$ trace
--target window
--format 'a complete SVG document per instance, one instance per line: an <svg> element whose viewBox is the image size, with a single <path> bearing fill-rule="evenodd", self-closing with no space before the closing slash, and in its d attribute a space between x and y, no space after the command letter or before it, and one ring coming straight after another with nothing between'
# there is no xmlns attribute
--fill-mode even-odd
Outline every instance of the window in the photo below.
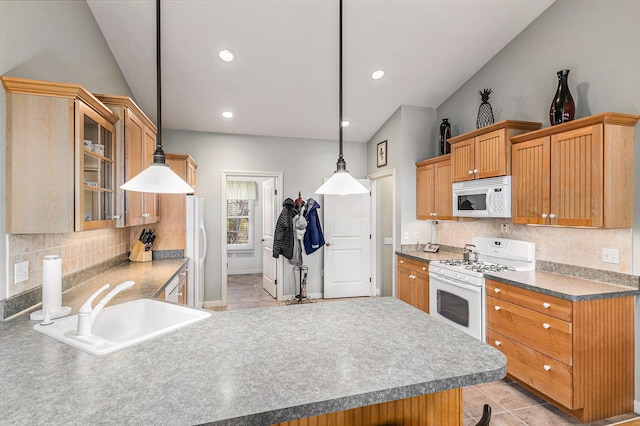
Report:
<svg viewBox="0 0 640 426"><path fill-rule="evenodd" d="M256 183L243 181L227 181L227 249L230 251L254 251L254 210L256 195Z"/></svg>
<svg viewBox="0 0 640 426"><path fill-rule="evenodd" d="M228 249L233 250L253 250L253 230L254 226L253 221L253 200L227 200L227 239Z"/></svg>

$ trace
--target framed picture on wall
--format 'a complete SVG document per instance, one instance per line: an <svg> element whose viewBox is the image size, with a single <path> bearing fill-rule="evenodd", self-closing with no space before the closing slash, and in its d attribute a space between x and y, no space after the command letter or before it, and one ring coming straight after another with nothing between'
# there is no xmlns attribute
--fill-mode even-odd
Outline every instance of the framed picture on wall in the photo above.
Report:
<svg viewBox="0 0 640 426"><path fill-rule="evenodd" d="M387 165L387 142L386 140L377 144L377 167L382 167Z"/></svg>

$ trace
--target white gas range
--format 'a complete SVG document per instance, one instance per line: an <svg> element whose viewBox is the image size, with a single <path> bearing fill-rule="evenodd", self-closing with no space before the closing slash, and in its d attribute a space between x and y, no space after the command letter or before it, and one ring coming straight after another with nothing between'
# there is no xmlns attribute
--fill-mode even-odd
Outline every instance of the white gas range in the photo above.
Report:
<svg viewBox="0 0 640 426"><path fill-rule="evenodd" d="M437 261L431 262L429 266L429 301L430 315L447 323L485 342L485 280L484 276L486 272L522 271L535 270L535 243L509 239L480 237L472 239L469 256L469 260L457 259Z"/></svg>

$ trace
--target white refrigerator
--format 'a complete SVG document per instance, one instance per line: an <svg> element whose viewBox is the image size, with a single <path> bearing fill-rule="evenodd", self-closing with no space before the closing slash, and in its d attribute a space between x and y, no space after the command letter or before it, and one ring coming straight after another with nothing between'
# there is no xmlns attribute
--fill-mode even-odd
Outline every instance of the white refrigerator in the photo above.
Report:
<svg viewBox="0 0 640 426"><path fill-rule="evenodd" d="M204 266L207 248L207 241L204 223L204 198L192 195L186 195L186 245L185 256L189 258L187 296L188 305L198 308L202 308L204 301Z"/></svg>

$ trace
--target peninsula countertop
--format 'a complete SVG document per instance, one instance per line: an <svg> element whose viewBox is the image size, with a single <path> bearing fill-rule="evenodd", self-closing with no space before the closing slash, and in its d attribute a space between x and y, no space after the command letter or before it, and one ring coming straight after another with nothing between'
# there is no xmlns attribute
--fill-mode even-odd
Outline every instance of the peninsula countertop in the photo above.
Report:
<svg viewBox="0 0 640 426"><path fill-rule="evenodd" d="M160 337L104 357L94 356L32 330L34 323L24 316L0 325L0 376L3 382L3 396L0 400L0 420L9 424L159 424L188 425L205 423L262 425L498 380L506 374L506 360L501 352L432 318L428 315L395 298L374 298L310 304L216 312L208 319Z"/></svg>

